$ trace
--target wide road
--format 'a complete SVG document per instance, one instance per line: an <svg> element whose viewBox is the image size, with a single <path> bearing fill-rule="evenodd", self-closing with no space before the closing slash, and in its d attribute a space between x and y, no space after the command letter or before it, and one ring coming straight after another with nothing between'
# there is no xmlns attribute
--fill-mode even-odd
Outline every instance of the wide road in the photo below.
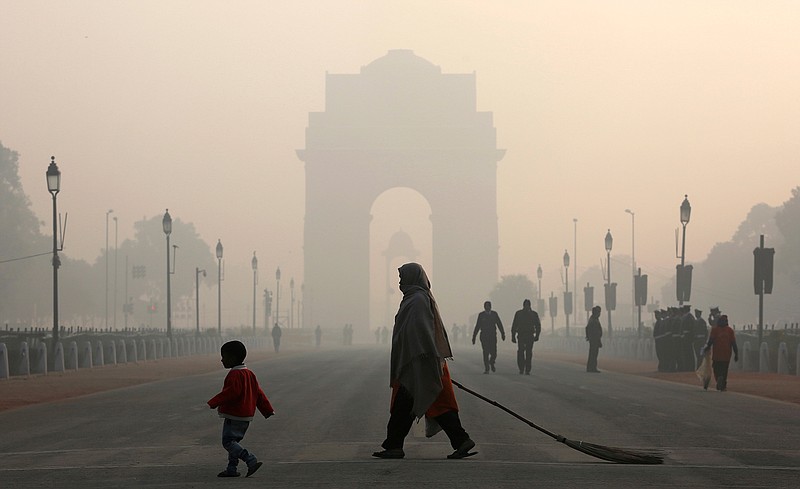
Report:
<svg viewBox="0 0 800 489"><path fill-rule="evenodd" d="M535 361L533 376L518 376L510 351L502 351L496 374L484 375L479 350L460 346L450 367L453 378L548 429L571 439L618 447L663 449L668 452L664 465L619 465L594 458L547 437L497 408L457 389L463 424L477 444L478 455L464 460L446 460L451 450L443 433L427 440L416 426L406 444L405 460L378 460L370 456L383 439L388 413L388 349L375 346L355 346L349 349L282 352L248 366L257 374L276 409L275 418L256 418L242 443L266 463L252 478L217 479L227 460L220 444L221 420L204 404L221 386L226 371L169 380L0 413L0 485L3 489L50 488L228 487L242 484L254 487L476 488L583 487L641 488L682 487L800 487L800 406L733 393L704 392L700 388L609 372L588 375L579 364Z"/></svg>

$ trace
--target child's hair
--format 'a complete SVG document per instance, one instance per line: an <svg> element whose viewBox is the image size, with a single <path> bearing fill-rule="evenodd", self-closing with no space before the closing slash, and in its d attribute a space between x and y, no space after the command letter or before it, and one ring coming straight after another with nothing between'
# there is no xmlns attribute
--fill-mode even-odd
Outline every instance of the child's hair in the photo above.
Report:
<svg viewBox="0 0 800 489"><path fill-rule="evenodd" d="M222 345L221 350L221 354L227 354L237 359L242 362L246 359L247 351L245 345L241 342L237 340L233 340L227 342Z"/></svg>

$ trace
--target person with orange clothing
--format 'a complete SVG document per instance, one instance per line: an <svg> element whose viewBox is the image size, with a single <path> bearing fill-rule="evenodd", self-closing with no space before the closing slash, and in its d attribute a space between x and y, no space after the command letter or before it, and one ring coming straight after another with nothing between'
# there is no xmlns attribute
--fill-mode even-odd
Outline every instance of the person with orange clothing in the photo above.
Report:
<svg viewBox="0 0 800 489"><path fill-rule="evenodd" d="M387 426L387 436L381 445L383 450L372 453L374 457L386 459L404 459L403 445L415 419L426 418L426 436L431 437L441 430L447 435L454 450L447 458L458 459L475 454L470 450L476 445L461 425L458 407L446 360L453 357L446 331L430 288L430 282L423 268L417 263L407 263L399 268L400 286L403 297L396 316L392 336L390 375L390 386L392 390L390 405L390 416Z"/></svg>
<svg viewBox="0 0 800 489"><path fill-rule="evenodd" d="M720 315L716 321L716 325L711 328L707 342L700 352L702 357L709 348L712 350L712 368L714 377L716 381L716 389L724 392L727 388L727 378L732 352L734 361L738 362L738 349L733 329L729 327L727 315Z"/></svg>

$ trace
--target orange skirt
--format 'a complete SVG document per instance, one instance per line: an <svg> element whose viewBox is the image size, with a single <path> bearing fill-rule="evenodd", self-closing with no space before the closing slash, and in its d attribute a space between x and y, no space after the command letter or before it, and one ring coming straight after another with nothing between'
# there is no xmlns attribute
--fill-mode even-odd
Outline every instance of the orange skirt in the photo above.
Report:
<svg viewBox="0 0 800 489"><path fill-rule="evenodd" d="M427 410L425 416L430 418L434 418L450 411L458 412L459 410L446 361L443 366L443 373L441 378L442 384L442 389L435 400ZM395 398L400 387L398 383L392 386L391 406L393 406Z"/></svg>

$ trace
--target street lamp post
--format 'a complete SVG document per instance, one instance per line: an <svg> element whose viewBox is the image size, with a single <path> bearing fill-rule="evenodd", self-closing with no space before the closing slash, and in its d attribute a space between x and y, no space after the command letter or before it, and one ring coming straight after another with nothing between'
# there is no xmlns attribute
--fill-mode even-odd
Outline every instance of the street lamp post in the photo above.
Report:
<svg viewBox="0 0 800 489"><path fill-rule="evenodd" d="M253 271L253 303L252 320L253 332L255 336L256 330L256 293L257 277L258 261L256 256L256 252L254 250L253 255L251 260L251 264Z"/></svg>
<svg viewBox="0 0 800 489"><path fill-rule="evenodd" d="M577 225L578 219L573 217L574 231L573 235L574 239L573 246L573 253L572 257L573 261L573 283L575 288L577 289ZM577 310L576 309L576 305L577 301L576 294L573 294L573 311ZM577 312L575 312L576 318L576 324L577 322Z"/></svg>
<svg viewBox="0 0 800 489"><path fill-rule="evenodd" d="M117 302L118 290L117 286L118 282L118 220L117 216L113 217L115 228L115 243L114 250L115 254L114 265L114 286L113 317L113 328L116 332L117 328Z"/></svg>
<svg viewBox="0 0 800 489"><path fill-rule="evenodd" d="M542 298L542 292L541 288L542 288L541 284L543 272L541 266L542 265L538 265L536 272L537 277L538 281L537 302L537 311L541 316L544 312L544 302L545 302Z"/></svg>
<svg viewBox="0 0 800 489"><path fill-rule="evenodd" d="M688 200L688 195L685 193L685 198L680 207L680 221L682 225L682 241L680 259L681 259L680 272L675 281L679 283L677 289L682 290L678 295L679 305L683 306L684 298L688 296L689 291L681 287L680 282L682 282L681 277L687 277L685 265L685 239L686 227L690 220L691 210L691 206ZM690 283L684 283L683 287L690 287Z"/></svg>
<svg viewBox="0 0 800 489"><path fill-rule="evenodd" d="M294 292L294 281L293 276L290 280L290 302L289 321L289 325L290 329L294 327L294 307L295 303Z"/></svg>
<svg viewBox="0 0 800 489"><path fill-rule="evenodd" d="M280 289L280 280L281 276L280 267L277 267L275 276L276 278L276 304L275 323L279 325L280 319L279 311Z"/></svg>
<svg viewBox="0 0 800 489"><path fill-rule="evenodd" d="M218 242L216 246L216 256L218 260L218 333L221 337L221 290L222 272L221 261L223 257L223 246L221 243L221 239L218 239Z"/></svg>
<svg viewBox="0 0 800 489"><path fill-rule="evenodd" d="M606 281L607 279L606 294L606 306L608 318L608 333L609 337L613 336L611 313L611 306L609 298L610 294L612 294L611 275L610 256L610 251L612 250L613 242L613 238L609 229L605 237L604 243L607 254L607 274Z"/></svg>
<svg viewBox="0 0 800 489"><path fill-rule="evenodd" d="M570 257L566 249L563 258L563 262L565 269L565 286L566 290L565 292L564 303L566 322L566 329L565 336L569 338L569 318L571 311L572 299L569 292L569 284L568 277L569 273Z"/></svg>
<svg viewBox="0 0 800 489"><path fill-rule="evenodd" d="M199 269L199 267L196 267L196 336L199 337L200 335L200 330L199 307L199 276L201 272L205 278L206 276L206 269Z"/></svg>
<svg viewBox="0 0 800 489"><path fill-rule="evenodd" d="M58 302L58 269L60 266L60 259L58 253L57 202L57 195L60 190L60 185L61 173L55 161L55 157L52 155L50 164L46 172L48 191L52 194L53 208L53 256L52 260L53 272L53 339L52 350L54 359L56 349L59 339L59 322L58 317L59 313Z"/></svg>
<svg viewBox="0 0 800 489"><path fill-rule="evenodd" d="M167 289L167 324L167 336L170 340L172 337L171 310L171 279L170 258L170 235L172 231L172 219L167 208L162 220L162 225L166 238L166 263L167 267L166 271Z"/></svg>
<svg viewBox="0 0 800 489"><path fill-rule="evenodd" d="M113 209L109 209L106 213L106 222L105 245L105 323L104 325L107 330L108 327L108 320L109 312L108 303L109 281L109 215L114 212Z"/></svg>
<svg viewBox="0 0 800 489"><path fill-rule="evenodd" d="M631 293L632 298L631 307L632 325L636 321L635 316L635 277L637 273L636 271L635 256L635 212L629 209L625 209L625 212L631 215L632 231L632 248L631 267L632 265L631 274L632 281L631 286L632 286ZM633 328L638 330L638 324Z"/></svg>
<svg viewBox="0 0 800 489"><path fill-rule="evenodd" d="M538 300L542 300L541 289L541 282L543 274L543 272L541 266L542 265L538 265L537 269L538 289Z"/></svg>

